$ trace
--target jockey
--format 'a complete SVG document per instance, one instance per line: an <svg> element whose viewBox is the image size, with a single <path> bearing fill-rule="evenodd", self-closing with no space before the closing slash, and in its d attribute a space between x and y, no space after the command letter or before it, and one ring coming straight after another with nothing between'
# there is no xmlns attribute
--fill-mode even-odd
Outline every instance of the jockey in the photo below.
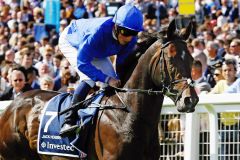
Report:
<svg viewBox="0 0 240 160"><path fill-rule="evenodd" d="M91 89L95 86L95 82L99 81L114 87L118 87L121 83L114 69L109 57L117 54L116 65L123 63L127 57L132 51L137 41L137 37L138 32L143 31L143 16L140 10L138 10L134 5L126 4L119 8L114 17L110 17L86 19L73 20L64 30L61 34L59 40L59 48L60 50L70 63L76 70L80 77L80 84L76 88L73 95L72 106L77 103L84 100ZM77 129L76 121L77 117L77 110L72 109L65 116L65 120L60 131L60 136L64 137L68 136L71 132Z"/></svg>

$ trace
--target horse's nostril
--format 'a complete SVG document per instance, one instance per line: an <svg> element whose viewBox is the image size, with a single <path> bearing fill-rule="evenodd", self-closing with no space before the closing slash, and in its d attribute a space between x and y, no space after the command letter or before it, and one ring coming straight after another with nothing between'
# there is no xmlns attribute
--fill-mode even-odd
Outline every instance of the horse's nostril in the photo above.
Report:
<svg viewBox="0 0 240 160"><path fill-rule="evenodd" d="M190 97L186 97L184 100L184 103L186 106L190 104L191 102L191 101Z"/></svg>
<svg viewBox="0 0 240 160"><path fill-rule="evenodd" d="M184 100L184 102L187 107L187 111L185 112L190 113L191 113L195 111L195 106L197 102L197 99L193 99L190 97L186 97Z"/></svg>

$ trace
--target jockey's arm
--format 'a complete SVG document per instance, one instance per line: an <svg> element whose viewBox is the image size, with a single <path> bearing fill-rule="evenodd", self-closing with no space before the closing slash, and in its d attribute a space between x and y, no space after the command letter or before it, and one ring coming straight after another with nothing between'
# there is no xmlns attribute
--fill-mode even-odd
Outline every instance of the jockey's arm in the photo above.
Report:
<svg viewBox="0 0 240 160"><path fill-rule="evenodd" d="M101 41L102 40L97 37L89 36L87 40L78 47L77 66L80 71L96 82L99 81L105 83L109 80L108 76L98 69L91 63L94 58L99 57L99 41ZM104 58L103 56L102 58Z"/></svg>
<svg viewBox="0 0 240 160"><path fill-rule="evenodd" d="M91 61L92 61L94 57L95 56L91 54L92 52L85 51L85 49L81 49L79 52L77 59L77 66L79 70L90 78L94 81L96 82L99 81L105 83L108 81L108 76L94 66L92 65Z"/></svg>

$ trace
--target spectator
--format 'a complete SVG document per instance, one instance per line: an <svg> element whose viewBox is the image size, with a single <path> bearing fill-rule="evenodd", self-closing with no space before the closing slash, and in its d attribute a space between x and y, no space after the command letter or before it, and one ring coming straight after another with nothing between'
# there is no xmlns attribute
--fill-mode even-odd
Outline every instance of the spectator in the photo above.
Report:
<svg viewBox="0 0 240 160"><path fill-rule="evenodd" d="M24 75L25 69L22 67L17 67L13 68L11 73L10 76L11 82L10 80L11 86L6 89L0 96L0 100L12 100L16 98L16 97L20 95L24 92L28 91L32 89L26 82L26 78L25 73Z"/></svg>
<svg viewBox="0 0 240 160"><path fill-rule="evenodd" d="M27 70L27 79L28 79L27 83L30 84L33 89L40 89L40 86L38 76L38 72L35 71L37 70L33 67L28 69Z"/></svg>
<svg viewBox="0 0 240 160"><path fill-rule="evenodd" d="M228 17L229 15L229 13L231 9L231 7L228 2L230 1L226 0L221 0L221 14L222 12L223 16Z"/></svg>
<svg viewBox="0 0 240 160"><path fill-rule="evenodd" d="M238 7L239 3L238 0L232 0L232 7L229 13L229 18L230 22L234 22L237 18L238 20L239 14L239 5Z"/></svg>
<svg viewBox="0 0 240 160"><path fill-rule="evenodd" d="M195 38L191 43L194 49L193 50L193 51L192 55L195 60L199 60L200 61L202 65L202 69L203 73L206 71L207 65L207 57L203 51L205 47L205 45L204 41L197 38Z"/></svg>
<svg viewBox="0 0 240 160"><path fill-rule="evenodd" d="M86 6L88 16L87 14L88 19L89 18L91 18L95 17L95 13L96 9L94 0L85 0L84 3L85 1L84 5Z"/></svg>
<svg viewBox="0 0 240 160"><path fill-rule="evenodd" d="M207 82L212 86L210 87L214 87L216 83L213 77L213 75L215 68L219 67L221 66L223 61L222 56L221 58L218 54L217 56L218 46L215 42L211 41L208 41L210 42L207 42L206 49L205 51L208 59L207 60L207 68L204 74L204 75L207 79Z"/></svg>
<svg viewBox="0 0 240 160"><path fill-rule="evenodd" d="M52 66L51 66L46 63L41 63L43 64L40 64L38 69L39 77L41 77L46 74L52 76L53 78L53 70Z"/></svg>
<svg viewBox="0 0 240 160"><path fill-rule="evenodd" d="M214 73L213 77L216 83L220 82L219 81L224 79L224 78L222 74L222 69L223 68L219 67L215 69L214 72Z"/></svg>
<svg viewBox="0 0 240 160"><path fill-rule="evenodd" d="M219 57L224 57L226 52L225 53L224 45L224 41L220 39L215 39L214 42L218 45L218 49L217 53Z"/></svg>
<svg viewBox="0 0 240 160"><path fill-rule="evenodd" d="M230 44L230 50L229 50L231 55L238 56L240 55L240 39L233 39Z"/></svg>
<svg viewBox="0 0 240 160"><path fill-rule="evenodd" d="M5 82L6 86L4 88L8 86L9 86L9 82L10 84L8 76L9 78L9 75L8 75L10 68L13 66L7 66L7 65L1 68L1 78L3 78L6 83Z"/></svg>
<svg viewBox="0 0 240 160"><path fill-rule="evenodd" d="M21 49L19 53L21 57L20 64L22 66L26 69L26 72L28 72L28 69L32 69L35 70L36 74L39 74L36 72L38 72L36 68L34 67L33 66L33 55L32 51L28 48L25 48Z"/></svg>
<svg viewBox="0 0 240 160"><path fill-rule="evenodd" d="M230 86L229 86L225 92L228 93L240 93L240 78L239 78Z"/></svg>
<svg viewBox="0 0 240 160"><path fill-rule="evenodd" d="M43 10L41 8L37 7L36 8L35 7L33 11L34 21L36 23L44 23L44 21Z"/></svg>
<svg viewBox="0 0 240 160"><path fill-rule="evenodd" d="M222 66L222 68L224 80L220 80L216 85L211 91L210 93L217 94L223 93L229 86L233 84L233 82L237 79L236 76L236 63L235 59L226 59Z"/></svg>
<svg viewBox="0 0 240 160"><path fill-rule="evenodd" d="M217 20L217 26L220 27L223 25L228 23L228 18L224 15L223 14L221 10L219 10L216 12Z"/></svg>
<svg viewBox="0 0 240 160"><path fill-rule="evenodd" d="M195 15L196 21L198 24L202 24L204 21L204 7L201 0L196 0L195 3Z"/></svg>
<svg viewBox="0 0 240 160"><path fill-rule="evenodd" d="M2 68L1 69L0 84L0 94L4 92L2 91L6 91L5 90L9 85L8 80L7 82L7 78L8 70L9 66L5 66Z"/></svg>
<svg viewBox="0 0 240 160"><path fill-rule="evenodd" d="M224 53L222 55L224 59L227 59L229 55L231 56L229 57L230 59L232 55L231 55L230 54L230 44L231 40L226 40L228 41L225 41L223 46L224 50Z"/></svg>
<svg viewBox="0 0 240 160"><path fill-rule="evenodd" d="M213 33L211 24L209 24L210 28L207 29L210 31L204 31L203 33L203 37L205 41L206 44L211 41L214 41L215 37L214 33Z"/></svg>
<svg viewBox="0 0 240 160"><path fill-rule="evenodd" d="M40 53L43 57L43 53L46 48L47 45L49 45L50 38L48 36L44 36L40 41L39 50Z"/></svg>
<svg viewBox="0 0 240 160"><path fill-rule="evenodd" d="M59 28L60 32L61 34L66 27L67 27L68 23L69 22L65 19L62 19L60 22L60 30Z"/></svg>
<svg viewBox="0 0 240 160"><path fill-rule="evenodd" d="M29 13L29 8L27 6L23 6L21 9L21 11L19 11L18 15L19 13L19 21L20 23L23 22L27 22L35 20L33 18L33 17L32 13Z"/></svg>
<svg viewBox="0 0 240 160"><path fill-rule="evenodd" d="M190 54L193 54L194 48L190 42L188 42L187 45L188 50Z"/></svg>
<svg viewBox="0 0 240 160"><path fill-rule="evenodd" d="M74 3L74 7L73 16L75 19L88 18L88 15L87 10L83 2L83 0L75 0Z"/></svg>
<svg viewBox="0 0 240 160"><path fill-rule="evenodd" d="M13 50L10 49L6 51L4 57L4 59L1 63L1 67L5 66L8 65L6 66L11 66L16 63L14 62L15 54Z"/></svg>
<svg viewBox="0 0 240 160"><path fill-rule="evenodd" d="M60 54L55 54L53 58L53 64L54 74L54 78L58 76L59 76L60 72L60 68L61 62L63 58L63 55L59 53Z"/></svg>
<svg viewBox="0 0 240 160"><path fill-rule="evenodd" d="M65 85L66 85L68 84L64 82L66 81L62 79L65 79L63 78L67 72L70 72L71 73L70 63L67 61L68 60L64 58L61 62L60 68L60 72L58 76L56 78L55 76L54 82L55 80L54 90L56 91L60 89Z"/></svg>
<svg viewBox="0 0 240 160"><path fill-rule="evenodd" d="M40 53L40 48L41 44L38 42L34 42L34 49L33 62L34 66L37 62L42 61L42 55Z"/></svg>
<svg viewBox="0 0 240 160"><path fill-rule="evenodd" d="M66 19L64 18L68 19L73 18L73 10L74 12L73 4L69 1L66 1L62 2L62 8L60 14L60 18L62 19Z"/></svg>
<svg viewBox="0 0 240 160"><path fill-rule="evenodd" d="M95 13L95 17L106 17L107 16L106 7L104 3L99 3L98 6L97 11Z"/></svg>
<svg viewBox="0 0 240 160"><path fill-rule="evenodd" d="M51 76L47 75L43 75L45 76L39 78L40 84L40 89L45 90L47 90L52 91L54 86L54 80Z"/></svg>
<svg viewBox="0 0 240 160"><path fill-rule="evenodd" d="M36 66L34 67L39 68L39 65L43 63L45 63L52 67L53 67L53 58L54 52L53 48L49 45L46 45L44 48L43 53L42 51L42 55L43 59L39 62L34 65Z"/></svg>
<svg viewBox="0 0 240 160"><path fill-rule="evenodd" d="M59 79L61 84L61 88L57 90L63 92L68 92L68 88L70 85L71 82L71 87L75 87L76 82L76 78L75 80L74 78L71 74L70 70L68 69L67 69L63 71L62 74L61 79Z"/></svg>
<svg viewBox="0 0 240 160"><path fill-rule="evenodd" d="M233 39L231 43L230 44L230 54L234 56L235 56L235 57L237 61L237 76L240 76L240 39Z"/></svg>
<svg viewBox="0 0 240 160"><path fill-rule="evenodd" d="M17 44L14 48L14 50L19 51L25 47L26 47L27 42L26 39L27 38L22 37L20 38L18 34L18 39ZM17 56L16 55L16 57L17 57Z"/></svg>
<svg viewBox="0 0 240 160"><path fill-rule="evenodd" d="M2 55L9 49L8 44L7 36L3 35L0 35L0 55Z"/></svg>
<svg viewBox="0 0 240 160"><path fill-rule="evenodd" d="M28 32L27 34L28 23L26 22L20 22L18 26L18 35L21 37L27 37L27 36Z"/></svg>
<svg viewBox="0 0 240 160"><path fill-rule="evenodd" d="M10 28L9 42L8 40L10 46L11 46L13 49L15 45L16 47L17 42L18 32L18 26L17 22L13 22L12 26L8 28Z"/></svg>
<svg viewBox="0 0 240 160"><path fill-rule="evenodd" d="M195 84L195 88L198 94L205 92L206 93L210 91L211 90L211 86L210 85L206 80L202 73L202 65L200 61L196 60L193 61L193 62L191 74L192 76L193 81L194 79Z"/></svg>

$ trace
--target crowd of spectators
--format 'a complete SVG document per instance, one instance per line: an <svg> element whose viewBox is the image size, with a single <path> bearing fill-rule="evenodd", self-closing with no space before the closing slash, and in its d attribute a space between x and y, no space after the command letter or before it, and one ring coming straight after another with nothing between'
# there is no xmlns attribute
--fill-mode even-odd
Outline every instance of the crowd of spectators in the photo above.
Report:
<svg viewBox="0 0 240 160"><path fill-rule="evenodd" d="M61 0L60 17L60 24L59 31L54 29L49 30L47 35L36 40L35 33L35 25L44 24L44 7L47 1L37 0L0 0L0 71L1 75L0 80L0 100L8 100L13 99L18 95L28 90L35 89L52 90L66 92L78 82L79 77L58 49L58 38L65 27L69 24L72 19L103 17L109 16L108 5L106 2L121 3L125 2L118 0L113 1L99 0ZM196 89L199 94L217 94L226 92L233 93L240 93L240 87L240 50L240 3L236 0L195 0L195 15L191 16L194 26L191 36L187 43L190 52L194 58L192 70L192 77L196 84ZM178 16L178 0L135 0L134 3L142 12L144 16L144 27L146 31L151 32L159 31L173 19ZM223 125L228 125L232 126L236 124L230 124L225 120L235 114L221 114ZM127 0L126 4L134 1Z"/></svg>

